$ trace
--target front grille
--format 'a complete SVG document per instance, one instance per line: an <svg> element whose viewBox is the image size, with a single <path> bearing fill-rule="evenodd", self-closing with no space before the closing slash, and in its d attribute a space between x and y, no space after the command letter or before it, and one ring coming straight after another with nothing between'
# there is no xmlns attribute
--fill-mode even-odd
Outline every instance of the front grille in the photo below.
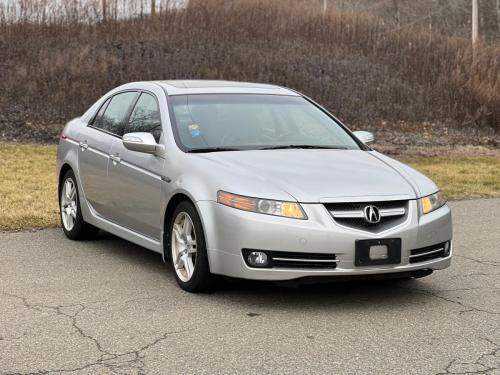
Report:
<svg viewBox="0 0 500 375"><path fill-rule="evenodd" d="M338 261L335 254L329 253L301 253L293 252L275 251L259 250L243 249L243 255L247 264L246 258L251 251L262 251L266 253L270 260L269 265L265 268L291 268L298 269L296 268L305 269L333 269L337 267L337 263Z"/></svg>
<svg viewBox="0 0 500 375"><path fill-rule="evenodd" d="M387 229L393 226L400 224L406 220L408 213L408 200L398 200L396 201L366 202L332 203L325 204L325 206L337 223L341 225L357 229L360 229L372 232L376 232ZM365 219L364 210L366 206L375 206L380 211L380 221L374 224L370 223Z"/></svg>
<svg viewBox="0 0 500 375"><path fill-rule="evenodd" d="M409 263L416 263L430 260L438 258L446 257L445 247L446 243L442 243L430 246L422 248L411 250L409 258Z"/></svg>

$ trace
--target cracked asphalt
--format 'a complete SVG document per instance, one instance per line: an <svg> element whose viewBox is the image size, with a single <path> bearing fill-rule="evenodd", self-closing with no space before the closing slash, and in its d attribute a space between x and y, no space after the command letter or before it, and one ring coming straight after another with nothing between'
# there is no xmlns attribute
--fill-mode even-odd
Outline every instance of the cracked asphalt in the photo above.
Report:
<svg viewBox="0 0 500 375"><path fill-rule="evenodd" d="M171 271L165 267L159 255L109 235L104 235L93 241L76 243L65 239L60 229L0 234L0 374L204 374L267 373L279 374L320 373L353 374L500 374L500 199L451 202L454 218L454 259L451 267L421 280L343 283L290 288L264 283L224 280L213 294L194 295L183 292L177 286Z"/></svg>

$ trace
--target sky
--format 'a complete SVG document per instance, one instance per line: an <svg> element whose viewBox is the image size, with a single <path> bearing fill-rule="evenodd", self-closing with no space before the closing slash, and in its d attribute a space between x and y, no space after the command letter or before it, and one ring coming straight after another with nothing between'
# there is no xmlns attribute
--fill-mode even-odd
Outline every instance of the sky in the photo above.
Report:
<svg viewBox="0 0 500 375"><path fill-rule="evenodd" d="M70 14L75 7L82 9L86 9L86 12L78 12L83 15L87 13L90 18L100 18L102 11L102 0L0 0L0 14L5 15L6 17L15 19L23 16L31 19L39 17L44 13L48 17L58 17ZM117 17L120 18L137 16L141 14L149 14L151 10L151 0L106 0L108 7L108 15L114 15L113 10L116 9ZM188 0L156 0L156 10L170 8L182 8L187 4Z"/></svg>

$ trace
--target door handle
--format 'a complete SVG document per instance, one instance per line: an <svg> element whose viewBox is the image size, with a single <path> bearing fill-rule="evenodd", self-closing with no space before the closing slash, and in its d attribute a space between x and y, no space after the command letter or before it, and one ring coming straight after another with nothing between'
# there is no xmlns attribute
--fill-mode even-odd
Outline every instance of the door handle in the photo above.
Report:
<svg viewBox="0 0 500 375"><path fill-rule="evenodd" d="M113 161L113 165L115 165L121 162L121 158L119 156L115 155L110 155L110 159Z"/></svg>
<svg viewBox="0 0 500 375"><path fill-rule="evenodd" d="M87 141L82 141L84 142L79 142L79 147L80 147L82 151L84 151L89 148Z"/></svg>

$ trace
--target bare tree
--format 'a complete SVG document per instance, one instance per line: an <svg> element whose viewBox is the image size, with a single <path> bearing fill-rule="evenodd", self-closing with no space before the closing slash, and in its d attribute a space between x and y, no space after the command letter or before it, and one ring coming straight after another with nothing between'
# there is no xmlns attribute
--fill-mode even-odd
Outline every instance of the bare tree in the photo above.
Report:
<svg viewBox="0 0 500 375"><path fill-rule="evenodd" d="M106 21L107 17L107 2L106 0L102 0L102 17L103 21Z"/></svg>
<svg viewBox="0 0 500 375"><path fill-rule="evenodd" d="M153 16L155 15L156 7L156 2L155 0L151 0L151 15Z"/></svg>
<svg viewBox="0 0 500 375"><path fill-rule="evenodd" d="M397 25L400 26L400 10L398 0L393 0L393 4L395 16L394 15Z"/></svg>
<svg viewBox="0 0 500 375"><path fill-rule="evenodd" d="M474 47L477 43L478 37L478 0L472 0L472 43Z"/></svg>
<svg viewBox="0 0 500 375"><path fill-rule="evenodd" d="M41 23L43 24L45 23L47 18L46 14L47 12L47 4L46 0L44 0L41 2L42 8Z"/></svg>
<svg viewBox="0 0 500 375"><path fill-rule="evenodd" d="M496 6L497 20L498 32L500 36L500 0L496 0Z"/></svg>

